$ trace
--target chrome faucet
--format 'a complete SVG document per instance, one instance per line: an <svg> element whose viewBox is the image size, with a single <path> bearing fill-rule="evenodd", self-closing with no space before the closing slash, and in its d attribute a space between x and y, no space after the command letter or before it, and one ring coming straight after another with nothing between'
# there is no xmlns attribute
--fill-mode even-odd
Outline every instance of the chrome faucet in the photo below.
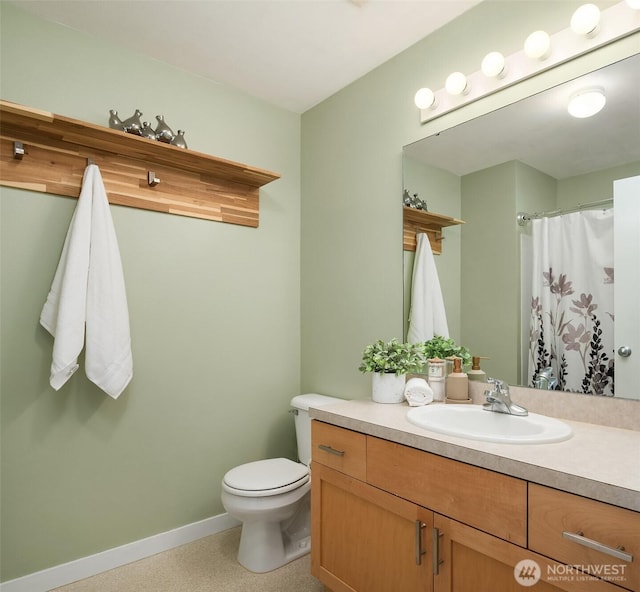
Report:
<svg viewBox="0 0 640 592"><path fill-rule="evenodd" d="M527 409L513 402L510 397L508 385L506 385L500 380L488 378L487 382L493 385L493 390L485 390L484 394L487 400L483 405L483 409L489 411L514 415L517 416L528 416Z"/></svg>
<svg viewBox="0 0 640 592"><path fill-rule="evenodd" d="M534 388L541 389L550 390L554 390L558 387L558 382L557 378L553 375L553 368L549 366L545 368L536 374L534 378Z"/></svg>

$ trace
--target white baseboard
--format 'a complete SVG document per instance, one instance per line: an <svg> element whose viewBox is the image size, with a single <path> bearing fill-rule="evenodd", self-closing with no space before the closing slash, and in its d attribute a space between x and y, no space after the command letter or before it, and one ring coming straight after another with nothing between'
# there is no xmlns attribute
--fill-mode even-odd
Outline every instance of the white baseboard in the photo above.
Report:
<svg viewBox="0 0 640 592"><path fill-rule="evenodd" d="M46 592L56 588L153 555L239 525L241 523L225 513L127 544L18 578L0 584L0 592Z"/></svg>

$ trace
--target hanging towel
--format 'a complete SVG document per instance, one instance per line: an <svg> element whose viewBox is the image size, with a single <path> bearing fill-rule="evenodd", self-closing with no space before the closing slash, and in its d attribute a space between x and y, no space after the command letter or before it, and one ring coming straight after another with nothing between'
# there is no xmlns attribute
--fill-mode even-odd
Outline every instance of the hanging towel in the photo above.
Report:
<svg viewBox="0 0 640 592"><path fill-rule="evenodd" d="M40 323L54 338L50 383L55 390L59 390L79 367L77 360L86 339L85 365L87 377L115 400L120 395L132 378L132 358L127 301L119 250L105 189L99 169L96 165L89 165L85 171L80 196L67 233L59 263L40 318Z"/></svg>
<svg viewBox="0 0 640 592"><path fill-rule="evenodd" d="M437 270L428 235L420 232L417 236L417 244L412 279L411 302L408 336L409 343L417 343L430 340L436 335L448 338L449 334L445 309Z"/></svg>

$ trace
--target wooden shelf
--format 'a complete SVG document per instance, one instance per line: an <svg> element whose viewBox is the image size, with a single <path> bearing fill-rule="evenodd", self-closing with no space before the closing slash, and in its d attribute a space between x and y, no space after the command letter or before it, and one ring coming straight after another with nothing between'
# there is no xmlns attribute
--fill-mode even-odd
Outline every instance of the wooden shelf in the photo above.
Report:
<svg viewBox="0 0 640 592"><path fill-rule="evenodd" d="M279 174L115 130L5 101L0 101L0 185L78 198L88 158L100 167L110 203L173 214L256 227L259 222L259 188L279 178ZM14 144L17 140L24 145L24 156L20 159L14 157ZM147 182L149 170L161 181L153 187Z"/></svg>
<svg viewBox="0 0 640 592"><path fill-rule="evenodd" d="M442 250L442 228L449 226L464 224L464 221L447 216L431 212L403 206L403 246L404 250L415 251L417 242L416 237L416 233L427 233L434 254L441 254Z"/></svg>

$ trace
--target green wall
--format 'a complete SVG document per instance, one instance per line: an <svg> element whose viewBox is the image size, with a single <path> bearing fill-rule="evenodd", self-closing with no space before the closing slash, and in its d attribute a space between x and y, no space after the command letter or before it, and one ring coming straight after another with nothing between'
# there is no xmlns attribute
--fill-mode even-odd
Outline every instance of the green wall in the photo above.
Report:
<svg viewBox="0 0 640 592"><path fill-rule="evenodd" d="M53 340L37 322L50 286L76 199L2 188L1 196L2 430L2 581L23 575L222 513L220 482L225 471L242 462L280 455L295 456L295 439L288 401L300 391L300 116L165 65L35 18L3 1L1 40L2 98L105 126L110 107L126 117L139 107L151 121L162 112L170 125L186 130L187 141L192 149L282 173L282 177L261 190L259 229L254 229L116 206L111 207L122 257L130 311L134 366L134 380L116 402L86 380L82 367L58 393L47 384Z"/></svg>
<svg viewBox="0 0 640 592"><path fill-rule="evenodd" d="M402 336L404 329L402 230L402 146L549 86L580 71L573 64L531 79L523 84L421 125L412 97L420 87L442 88L450 71L477 72L483 55L496 49L507 55L520 50L527 35L538 28L552 33L565 29L578 2L515 2L485 1L306 113L302 116L302 390L312 389L359 399L370 396L371 378L356 371L365 345L374 340ZM591 55L580 62L582 66L595 63ZM597 3L604 8L612 3Z"/></svg>
<svg viewBox="0 0 640 592"><path fill-rule="evenodd" d="M139 107L150 118L161 112L170 124L187 130L187 142L195 150L277 171L283 177L261 190L260 229L251 229L113 206L112 211L122 254L132 324L134 379L123 395L114 402L78 374L57 394L47 385L52 340L37 324L75 203L68 198L3 189L0 202L2 349L2 581L14 578L220 513L220 481L225 470L241 462L269 456L294 454L293 426L287 409L290 396L310 390L350 398L370 397L370 378L357 371L363 347L373 339L400 336L403 330L403 265L401 224L402 146L567 77L568 68L559 69L422 126L412 96L423 85L439 88L451 70L475 71L487 51L516 52L532 29L561 30L579 2L503 2L488 0L300 117L219 85L56 25L36 19L2 2L1 62L3 98L94 123L106 124L108 109L116 107L123 116ZM591 65L598 61L590 56L578 62Z"/></svg>

